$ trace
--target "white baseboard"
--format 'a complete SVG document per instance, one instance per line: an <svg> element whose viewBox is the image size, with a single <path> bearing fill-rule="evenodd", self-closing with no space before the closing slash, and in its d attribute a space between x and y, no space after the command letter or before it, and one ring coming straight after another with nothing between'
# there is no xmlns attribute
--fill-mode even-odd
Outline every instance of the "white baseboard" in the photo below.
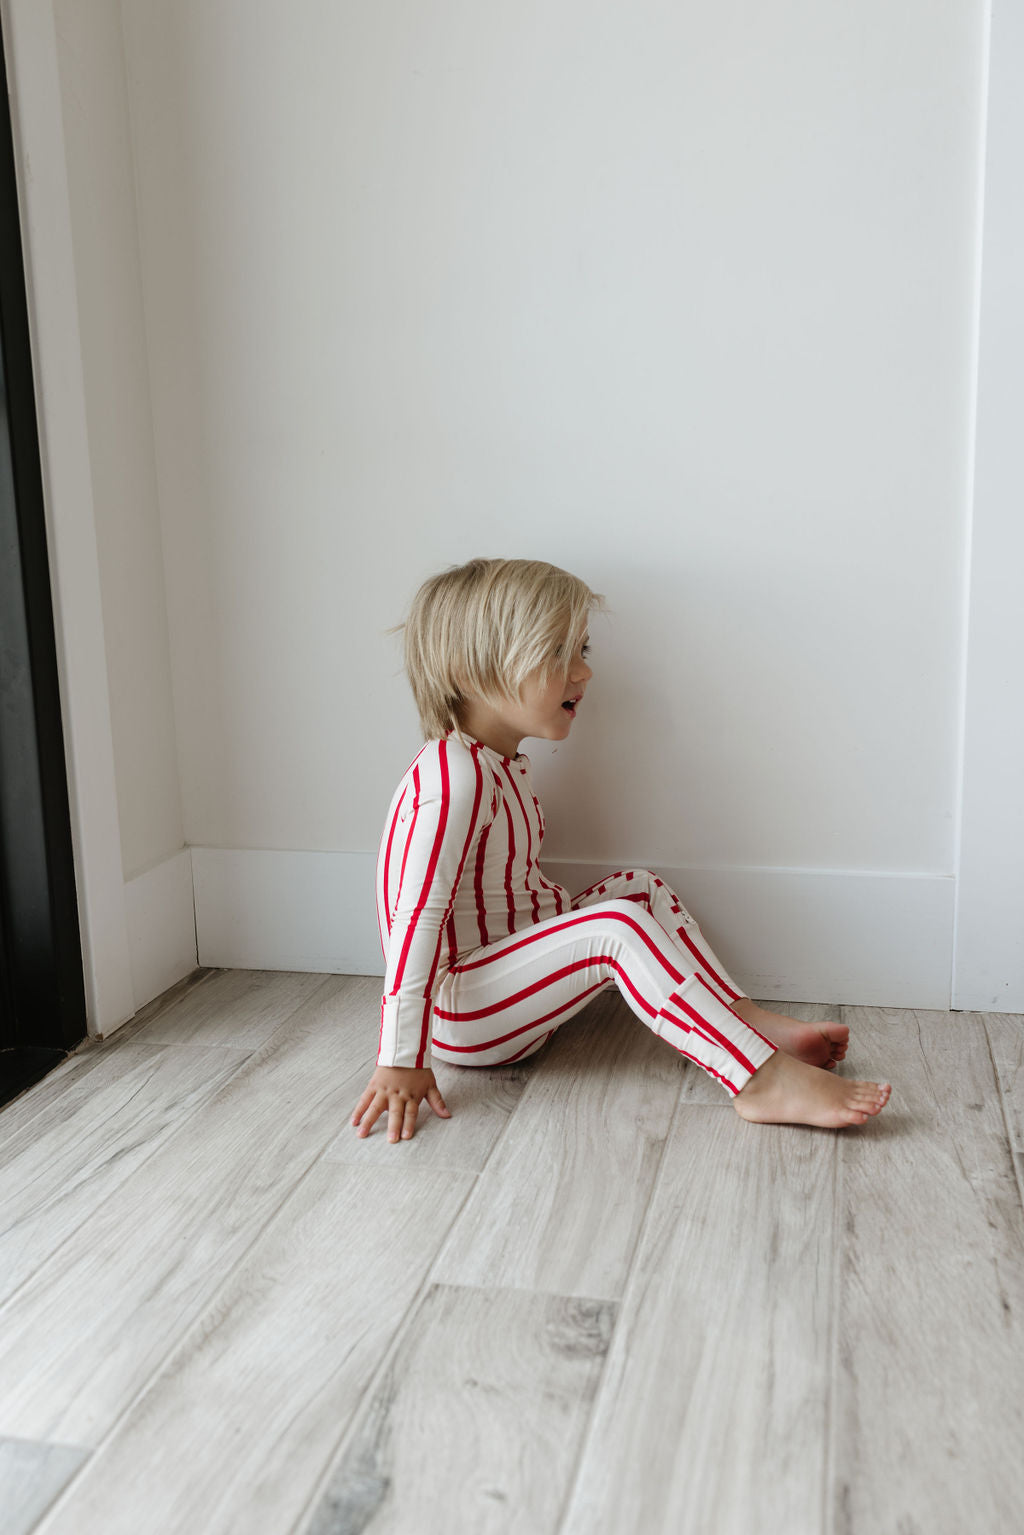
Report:
<svg viewBox="0 0 1024 1535"><path fill-rule="evenodd" d="M678 894L735 980L752 996L766 1000L947 1010L950 1004L954 893L952 876L764 868L657 868L657 872ZM544 866L569 889L584 889L613 869L607 864L551 862Z"/></svg>
<svg viewBox="0 0 1024 1535"><path fill-rule="evenodd" d="M728 969L749 994L761 999L946 1010L950 1006L953 894L952 876L775 869L657 868L699 922ZM192 847L199 963L205 966L380 975L383 966L374 905L375 854L233 850ZM583 889L613 870L609 864L550 861L544 869L571 890Z"/></svg>
<svg viewBox="0 0 1024 1535"><path fill-rule="evenodd" d="M303 851L231 850L192 846L199 964L213 967L254 968L347 974L380 974L384 969L375 911L375 854Z"/></svg>
<svg viewBox="0 0 1024 1535"><path fill-rule="evenodd" d="M198 963L196 941L191 850L187 847L123 885L132 981L136 1011L196 969Z"/></svg>

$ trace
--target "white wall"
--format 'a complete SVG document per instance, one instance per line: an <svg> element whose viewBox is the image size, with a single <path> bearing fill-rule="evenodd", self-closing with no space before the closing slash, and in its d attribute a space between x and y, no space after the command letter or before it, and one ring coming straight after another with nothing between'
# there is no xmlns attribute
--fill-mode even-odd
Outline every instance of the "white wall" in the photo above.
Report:
<svg viewBox="0 0 1024 1535"><path fill-rule="evenodd" d="M999 1L992 14L983 262L981 287L976 472L973 520L962 831L953 1005L967 1009L1024 1011L1024 714L1020 705L1024 631L1020 578L1024 565L1024 451L1019 407L1024 394L1024 305L1020 277L1024 261L1024 212L1020 198L1024 113L1020 84L1024 60L1024 17L1019 6Z"/></svg>
<svg viewBox="0 0 1024 1535"><path fill-rule="evenodd" d="M985 41L984 0L939 11L920 0L825 8L789 0L704 7L637 3L316 4L311 0L121 0L127 115L115 104L104 128L117 165L116 240L123 254L133 239L123 172L128 134L134 159L142 317L127 267L128 318L117 378L93 378L107 404L144 386L138 338L146 336L156 494L142 421L128 463L111 453L112 531L134 496L133 548L104 534L104 610L147 632L139 657L111 675L112 715L132 698L133 678L160 671L153 507L158 504L172 699L158 687L161 764L176 720L183 837L192 850L201 962L378 968L368 875L387 798L418 742L395 641L384 636L424 574L474 553L538 554L575 569L608 594L614 613L596 627L596 680L569 746L530 748L548 814L550 855L567 867L648 862L676 876L736 972L764 995L948 1006L956 843ZM124 728L116 749L126 870L173 824L173 798ZM65 109L103 50L113 81L114 0L61 5ZM101 263L85 255L78 279L104 300ZM96 177L82 148L68 167L84 188ZM148 595L133 612L133 570Z"/></svg>
<svg viewBox="0 0 1024 1535"><path fill-rule="evenodd" d="M26 271L73 842L84 960L87 1021L90 1034L108 1033L197 964L191 856L184 843L174 726L137 237L120 11L117 0L39 5L33 0L4 0L0 8L8 70Z"/></svg>
<svg viewBox="0 0 1024 1535"><path fill-rule="evenodd" d="M127 881L184 846L171 676L132 161L118 0L56 0L55 9L84 379L124 875Z"/></svg>
<svg viewBox="0 0 1024 1535"><path fill-rule="evenodd" d="M290 6L193 3L124 3L187 841L215 848L372 851L390 790L415 745L414 716L386 629L425 573L473 553L542 554L577 569L610 596L615 617L598 631L597 685L570 748L539 764L556 856L573 859L952 875L982 46L981 4L943 12L917 0L843 8L738 3L719 8L562 4Z"/></svg>

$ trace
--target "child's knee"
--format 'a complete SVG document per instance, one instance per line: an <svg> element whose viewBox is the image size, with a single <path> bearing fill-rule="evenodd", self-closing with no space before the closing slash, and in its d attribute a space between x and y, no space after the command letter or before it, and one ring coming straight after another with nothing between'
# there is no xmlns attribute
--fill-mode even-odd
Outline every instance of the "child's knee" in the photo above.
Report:
<svg viewBox="0 0 1024 1535"><path fill-rule="evenodd" d="M666 931L653 914L648 903L626 896L605 899L596 907L591 909L595 918L608 938L619 941L628 948L639 940L658 942L667 936Z"/></svg>

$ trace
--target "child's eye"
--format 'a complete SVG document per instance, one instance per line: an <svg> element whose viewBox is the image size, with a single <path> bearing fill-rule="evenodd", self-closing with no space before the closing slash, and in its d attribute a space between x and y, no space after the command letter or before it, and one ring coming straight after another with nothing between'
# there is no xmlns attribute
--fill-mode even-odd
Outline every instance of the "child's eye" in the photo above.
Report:
<svg viewBox="0 0 1024 1535"><path fill-rule="evenodd" d="M581 647L581 654L585 659L591 650L591 646L588 642Z"/></svg>

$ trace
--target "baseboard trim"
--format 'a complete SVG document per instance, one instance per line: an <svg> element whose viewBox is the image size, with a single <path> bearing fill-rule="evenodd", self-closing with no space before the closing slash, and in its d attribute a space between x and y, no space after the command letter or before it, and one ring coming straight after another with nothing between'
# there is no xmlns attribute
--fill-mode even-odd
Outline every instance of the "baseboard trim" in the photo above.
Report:
<svg viewBox="0 0 1024 1535"><path fill-rule="evenodd" d="M954 894L952 875L762 868L658 867L655 871L677 891L738 983L759 999L945 1010L949 1008ZM374 853L235 850L193 846L191 852L200 966L380 975L383 965L374 904ZM572 890L585 888L615 868L607 863L546 861L545 871Z"/></svg>
<svg viewBox="0 0 1024 1535"><path fill-rule="evenodd" d="M124 884L124 894L132 982L136 1012L197 968L197 954L191 849L187 847ZM104 1032L104 1038L114 1031L109 1027Z"/></svg>

